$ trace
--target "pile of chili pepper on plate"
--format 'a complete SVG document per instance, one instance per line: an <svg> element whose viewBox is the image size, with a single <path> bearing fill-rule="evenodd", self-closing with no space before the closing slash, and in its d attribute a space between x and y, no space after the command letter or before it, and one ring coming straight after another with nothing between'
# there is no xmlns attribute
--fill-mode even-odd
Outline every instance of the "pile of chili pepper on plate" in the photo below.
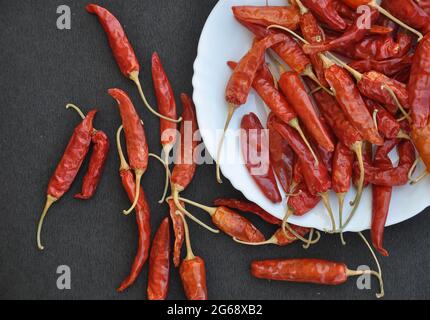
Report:
<svg viewBox="0 0 430 320"><path fill-rule="evenodd" d="M179 118L173 89L158 54L152 56L152 75L157 105L157 112L147 101L139 80L140 62L121 24L113 14L103 7L93 4L87 5L86 10L97 17L106 34L110 48L122 74L135 83L145 108L160 118L160 135L161 155L150 153L146 139L144 122L128 93L119 88L108 89L108 93L116 102L121 121L115 139L120 164L119 176L131 206L124 214L135 213L138 232L137 252L129 272L116 291L122 292L134 284L147 260L149 265L147 288L148 299L155 300L167 299L171 261L178 270L187 300L204 300L208 298L205 261L192 250L188 221L193 221L213 233L223 232L238 243L257 246L268 245L286 246L301 240L305 249L321 240L321 233L317 230L290 224L289 217L308 215L320 203L324 204L332 227L325 232L341 234L358 210L364 188L372 188L372 213L371 238L373 246L382 256L389 256L383 244L384 227L388 216L393 188L410 183L416 184L430 172L430 14L426 1L415 2L411 0L377 2L365 0L291 0L289 6L238 6L231 8L235 19L256 37L245 55L236 62L226 61L232 72L226 84L225 97L227 104L226 130L236 110L246 103L251 90L255 91L268 108L268 119L260 119L252 111L241 118L241 148L247 171L262 194L273 203L281 203L286 194L285 219L279 220L255 204L237 199L216 199L213 207L201 204L182 196L192 181L197 168L196 153L197 142L187 143L186 135L198 132L195 107L188 94L181 94L182 114ZM46 203L37 228L37 245L42 251L41 233L42 225L48 209L70 189L91 146L93 151L78 199L89 199L95 194L109 150L109 140L105 133L92 127L97 110L90 110L86 116L76 105L69 104L83 119L75 129L63 155L48 185ZM346 282L349 277L370 274L379 278L381 289L378 298L384 295L382 276L378 260L367 240L360 234L376 261L379 271L350 270L344 263L313 259L280 259L255 261L251 262L251 276L263 279L336 285ZM151 239L151 212L141 182L148 167L150 157L156 158L165 168L165 187L160 203L166 203L166 216ZM241 213L252 213L277 228L271 237L267 237ZM209 213L213 228L192 215L189 208L197 208ZM362 5L368 5L368 26L360 24L362 12L356 10ZM328 194L332 191L337 195L339 209L336 218ZM414 180L414 170L421 159L428 170ZM356 188L355 200L345 205L345 197L354 184ZM172 149L177 157L171 171L168 160ZM399 162L394 164L389 155L394 149L398 152ZM267 149L268 163L258 162L259 157ZM224 136L219 143L217 158L221 158ZM219 161L217 161L217 180L222 183ZM187 254L182 257L184 243ZM173 228L173 238L170 233L170 224Z"/></svg>

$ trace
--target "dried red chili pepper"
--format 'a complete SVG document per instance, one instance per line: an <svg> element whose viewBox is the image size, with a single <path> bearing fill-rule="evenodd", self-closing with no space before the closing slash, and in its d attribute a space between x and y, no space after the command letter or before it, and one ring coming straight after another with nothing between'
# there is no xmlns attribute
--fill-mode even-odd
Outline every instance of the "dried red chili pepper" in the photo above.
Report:
<svg viewBox="0 0 430 320"><path fill-rule="evenodd" d="M301 0L306 7L310 10L324 23L329 27L334 30L339 31L345 30L347 28L347 24L337 12L335 6L334 1L330 0Z"/></svg>
<svg viewBox="0 0 430 320"><path fill-rule="evenodd" d="M169 206L169 210L171 219L173 224L173 228L175 237L173 258L174 266L177 267L180 265L180 257L183 244L184 240L185 240L184 235L184 229L183 222L181 218L176 212L180 212L175 205L173 200L168 200L167 202ZM185 208L184 202L181 202L182 207Z"/></svg>
<svg viewBox="0 0 430 320"><path fill-rule="evenodd" d="M260 25L264 27L267 27L273 24L281 25L294 30L297 28L299 21L299 14L297 9L293 6L233 6L232 9L234 15L236 19L245 21L249 23Z"/></svg>
<svg viewBox="0 0 430 320"><path fill-rule="evenodd" d="M282 228L279 228L268 240L258 243L253 243L245 242L235 239L234 240L239 243L242 244L253 246L260 246L264 245L273 244L281 247L290 245L298 240L299 239L290 232L286 235ZM299 227L300 226L291 225L291 228L298 234L303 237L311 231L309 228Z"/></svg>
<svg viewBox="0 0 430 320"><path fill-rule="evenodd" d="M214 205L218 207L227 207L231 209L235 209L244 212L252 213L258 216L263 220L271 224L280 226L282 224L282 220L278 219L260 207L256 204L251 202L234 199L227 199L222 198L214 200Z"/></svg>
<svg viewBox="0 0 430 320"><path fill-rule="evenodd" d="M148 283L147 288L148 300L165 300L167 296L168 292L170 269L170 239L169 220L166 216L161 223L154 237L152 244L150 255L149 264Z"/></svg>
<svg viewBox="0 0 430 320"><path fill-rule="evenodd" d="M341 1L337 0L333 0L333 4L335 9L342 18L354 21L355 20L357 16L357 12L351 9Z"/></svg>
<svg viewBox="0 0 430 320"><path fill-rule="evenodd" d="M141 179L147 168L148 164L148 147L144 130L143 124L130 98L124 91L114 88L116 89L109 89L108 93L117 101L124 129L128 158L129 156L130 165L135 174L135 185L136 183L135 198L131 207L123 212L125 214L130 214L135 207L138 201Z"/></svg>
<svg viewBox="0 0 430 320"><path fill-rule="evenodd" d="M281 202L282 198L278 188L277 182L269 158L265 159L264 155L269 155L268 151L269 147L268 144L269 140L259 119L254 113L250 113L242 118L241 125L242 132L241 137L241 147L246 167L250 175L264 195L268 199L273 203L277 203Z"/></svg>
<svg viewBox="0 0 430 320"><path fill-rule="evenodd" d="M289 197L287 203L292 212L293 216L302 216L304 215L316 207L321 201L321 197L311 194L308 189L305 182L300 182L294 189L295 194Z"/></svg>
<svg viewBox="0 0 430 320"><path fill-rule="evenodd" d="M350 55L352 55L354 59L365 59L370 57L375 60L379 61L394 58L400 56L402 51L401 45L397 42L390 36L382 36L378 35L376 36L368 37L357 43L351 48Z"/></svg>
<svg viewBox="0 0 430 320"><path fill-rule="evenodd" d="M236 66L228 82L225 95L228 106L228 111L223 134L219 142L218 146L216 164L216 175L218 183L222 183L220 171L220 162L221 152L225 137L229 124L236 109L240 106L246 103L248 96L257 73L257 72L263 63L266 50L271 47L285 40L286 36L282 34L272 34L254 43L252 47Z"/></svg>
<svg viewBox="0 0 430 320"><path fill-rule="evenodd" d="M80 193L73 196L78 199L82 199L86 200L91 198L95 193L101 178L109 150L109 140L106 134L102 131L94 129L91 141L92 141L93 147L92 153L90 159L89 165L86 173L83 179L82 190ZM83 113L77 106L72 104L68 104L65 108L73 108L79 115L84 121L85 116Z"/></svg>
<svg viewBox="0 0 430 320"><path fill-rule="evenodd" d="M138 229L138 246L136 255L132 265L130 273L128 277L124 279L117 290L118 292L122 292L132 285L135 282L148 258L149 252L151 231L150 216L150 208L145 196L144 192L141 188L139 191L138 201L136 205L136 221ZM116 134L116 140L118 153L120 161L120 165L119 172L124 190L125 190L130 201L134 201L136 188L135 183L135 179L132 170L126 160L121 146L120 137L123 128L121 125Z"/></svg>
<svg viewBox="0 0 430 320"><path fill-rule="evenodd" d="M160 114L153 109L148 102L143 92L139 79L140 65L135 54L134 50L129 41L122 26L116 17L106 9L95 4L89 4L85 7L88 12L96 15L106 34L113 54L122 74L134 82L139 90L139 93L145 105L150 112L159 117L174 122L180 122L182 119L171 119Z"/></svg>
<svg viewBox="0 0 430 320"><path fill-rule="evenodd" d="M159 55L155 52L152 56L152 76L157 103L160 114L161 114L171 119L177 118L177 109L174 94L171 85L161 62ZM176 142L177 136L177 127L176 123L160 118L160 139L162 147L162 151L164 156L164 162L168 164L168 157ZM166 196L169 182L169 170L166 164L166 178L164 191L161 199L158 203L163 203Z"/></svg>
<svg viewBox="0 0 430 320"><path fill-rule="evenodd" d="M410 171L409 176L412 185L417 183L426 176L427 176L430 171L430 124L425 127L420 129L413 126L411 133L412 140L418 152L421 159L425 165L426 169L424 173L418 178L412 181L412 175L413 171L418 163L416 160Z"/></svg>
<svg viewBox="0 0 430 320"><path fill-rule="evenodd" d="M208 297L206 281L206 271L205 264L203 259L197 256L195 256L192 250L190 238L188 225L183 215L179 214L183 222L185 234L185 238L187 253L186 258L182 262L179 269L180 276L186 297L189 300L208 300Z"/></svg>
<svg viewBox="0 0 430 320"><path fill-rule="evenodd" d="M413 59L408 87L409 99L409 104L411 108L412 123L415 128L420 129L427 126L430 113L430 38L430 32L424 38L417 47Z"/></svg>
<svg viewBox="0 0 430 320"><path fill-rule="evenodd" d="M412 63L413 54L409 54L399 58L395 58L379 61L370 58L362 60L354 61L350 62L349 65L352 68L362 73L370 71L376 71L386 75L386 76L391 77L395 75L399 72L410 67Z"/></svg>
<svg viewBox="0 0 430 320"><path fill-rule="evenodd" d="M57 166L55 171L50 180L48 185L46 202L38 223L37 232L37 243L39 251L45 249L41 242L41 233L44 220L49 208L65 194L70 188L88 152L93 134L93 121L97 111L95 110L91 110L80 124L75 128L67 146L61 159Z"/></svg>
<svg viewBox="0 0 430 320"><path fill-rule="evenodd" d="M430 1L428 0L415 0L418 5L429 15L430 15Z"/></svg>

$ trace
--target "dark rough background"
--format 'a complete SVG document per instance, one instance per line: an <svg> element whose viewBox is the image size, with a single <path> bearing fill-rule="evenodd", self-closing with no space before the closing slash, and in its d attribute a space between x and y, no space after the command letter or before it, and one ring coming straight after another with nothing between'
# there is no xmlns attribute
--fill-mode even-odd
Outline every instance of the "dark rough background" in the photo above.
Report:
<svg viewBox="0 0 430 320"><path fill-rule="evenodd" d="M21 0L15 1L0 0L0 137L1 141L0 236L0 299L145 299L147 266L135 285L125 293L119 294L114 290L128 273L135 250L137 234L133 216L124 217L120 211L129 205L118 178L118 161L115 149L110 153L105 174L95 199L87 202L76 201L72 196L80 189L82 172L69 193L50 210L43 233L46 249L43 253L37 251L35 243L36 223L44 202L46 185L78 120L76 114L65 109L65 103L73 102L87 109L96 106L101 108L95 126L106 131L111 139L120 121L116 105L106 92L109 87L121 87L129 92L144 117L151 151L158 152L158 120L143 109L134 86L121 75L113 59L104 34L95 17L85 13L85 1L58 0L40 1ZM237 245L224 235L212 235L190 222L195 252L203 257L207 263L209 295L211 299L374 299L377 282L372 290L358 290L352 278L345 286L333 287L269 282L253 279L249 273L249 264L252 259L284 257L315 257L345 261L352 269L362 264L374 265L371 256L357 236L347 234L348 246L342 247L337 237L324 237L320 244L305 252L298 243L287 248L250 248ZM103 1L104 5L113 11L124 25L143 67L141 80L150 101L154 103L150 73L150 55L155 50L160 54L177 96L182 92L192 93L191 79L199 36L205 21L216 0L168 0L156 1L126 0L120 1ZM429 222L425 213L387 230L385 242L392 256L382 260L387 297L395 299L430 298L430 278L428 274L430 251ZM216 185L213 166L201 166L186 195L205 204L220 196L240 196L229 184ZM152 218L154 229L167 213L167 207L156 204L162 191L163 171L158 163L152 162L142 184L151 200ZM72 29L59 31L56 27L56 7L62 4L70 5L72 12ZM72 271L72 290L59 291L56 286L58 265L69 265ZM169 299L184 299L177 270L172 268ZM274 230L253 219L268 235ZM203 213L196 213L207 220Z"/></svg>

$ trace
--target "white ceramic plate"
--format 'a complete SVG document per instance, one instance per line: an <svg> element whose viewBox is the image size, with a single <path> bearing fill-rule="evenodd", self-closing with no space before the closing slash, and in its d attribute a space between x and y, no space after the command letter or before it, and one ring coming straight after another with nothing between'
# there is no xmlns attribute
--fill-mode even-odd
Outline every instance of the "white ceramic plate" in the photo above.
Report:
<svg viewBox="0 0 430 320"><path fill-rule="evenodd" d="M198 48L198 54L195 61L193 82L194 92L193 98L196 105L198 121L206 147L212 157L216 158L217 146L227 114L227 105L224 98L226 84L231 73L225 62L229 60L237 61L248 51L253 39L252 35L234 19L231 9L232 5L265 5L265 0L220 0L208 18L202 32ZM251 92L247 104L240 107L236 112L231 122L222 153L225 160L221 162L221 169L225 179L229 179L233 186L244 194L247 199L257 204L278 218L282 218L285 214L286 202L284 197L282 204L275 205L265 198L240 161L242 157L238 140L234 130L240 129L240 122L243 116L250 112L257 113L264 126L268 114L267 110L257 95ZM415 187L407 186L395 188L392 199L387 225L392 225L408 219L424 210L430 203L430 179L426 179ZM371 216L371 190L369 187L365 192L358 211L345 231L361 231L370 228ZM290 221L297 225L316 228L320 230L330 229L330 222L324 207L320 205L303 217L293 217ZM349 202L354 197L355 188L348 195L345 205L345 217L349 212ZM331 201L335 216L337 212L337 199L332 193ZM285 5L286 0L271 0L270 5ZM419 167L417 172L421 172L423 168Z"/></svg>

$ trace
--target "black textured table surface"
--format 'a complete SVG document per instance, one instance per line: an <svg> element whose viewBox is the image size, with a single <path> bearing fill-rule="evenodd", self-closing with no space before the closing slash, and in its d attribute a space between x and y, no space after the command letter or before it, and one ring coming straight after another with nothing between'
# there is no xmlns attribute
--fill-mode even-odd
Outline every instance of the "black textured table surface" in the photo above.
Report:
<svg viewBox="0 0 430 320"><path fill-rule="evenodd" d="M115 149L111 150L99 190L93 200L82 202L72 198L79 189L83 173L79 175L70 192L51 209L46 220L43 236L46 248L44 252L37 251L35 240L36 223L45 200L46 185L78 120L76 114L65 109L66 103L72 102L88 110L96 105L100 110L94 125L106 131L112 141L120 120L115 101L107 95L107 88L118 87L129 92L145 121L150 150L159 153L158 120L143 109L134 85L121 75L108 47L105 35L96 18L84 11L85 1L77 0L21 1L0 0L0 139L1 143L0 234L0 299L146 299L147 265L134 286L124 293L116 293L115 289L128 273L136 248L137 232L133 216L125 217L120 213L129 203L120 183L118 172L119 161ZM298 243L286 248L269 247L251 248L238 245L225 235L213 235L190 222L195 252L206 260L209 297L213 299L374 299L378 286L374 279L371 290L358 290L355 278L338 287L324 287L312 285L268 282L252 278L249 272L250 262L254 259L285 257L314 257L346 262L352 268L362 265L374 266L371 256L357 235L346 234L348 245L343 248L337 237L324 236L320 243L305 252ZM200 33L207 17L217 0L173 0L151 1L132 0L102 1L122 22L143 66L141 81L150 101L155 103L150 72L150 58L153 51L158 52L168 73L177 98L181 92L192 93L191 81ZM425 212L408 221L390 228L386 232L385 243L391 254L389 258L381 259L385 280L386 298L400 299L430 298L430 279L428 272L430 257L429 221ZM208 205L219 196L242 196L227 183L216 185L214 166L198 167L196 177L184 195ZM152 161L142 183L151 204L153 232L168 212L167 206L156 203L163 189L164 172L158 163ZM57 30L57 7L64 4L71 7L71 30ZM60 264L71 268L71 290L58 290L56 283ZM168 299L184 299L177 270L172 268ZM274 229L250 217L268 236ZM194 212L201 218L209 221L203 212Z"/></svg>

